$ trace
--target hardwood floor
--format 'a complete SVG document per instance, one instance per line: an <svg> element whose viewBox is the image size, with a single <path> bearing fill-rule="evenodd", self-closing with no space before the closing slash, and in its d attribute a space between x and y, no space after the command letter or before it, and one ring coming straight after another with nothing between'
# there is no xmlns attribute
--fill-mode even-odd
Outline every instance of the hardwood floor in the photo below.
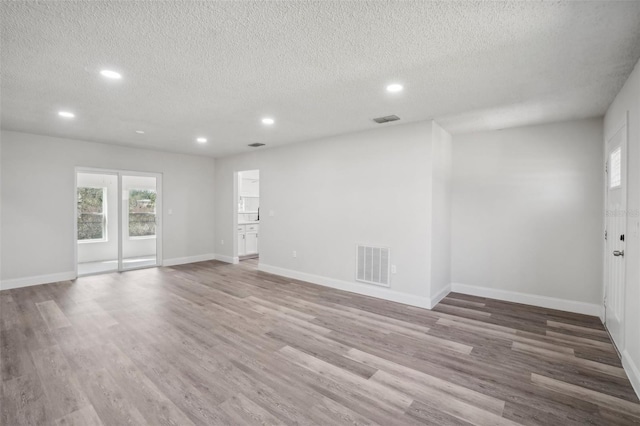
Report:
<svg viewBox="0 0 640 426"><path fill-rule="evenodd" d="M255 271L255 260L234 266L213 261L188 265L87 277L72 281L0 292L1 314L2 425L193 425L267 424L370 425L529 425L640 424L640 406L608 337L597 318L451 293L433 312L317 286Z"/></svg>

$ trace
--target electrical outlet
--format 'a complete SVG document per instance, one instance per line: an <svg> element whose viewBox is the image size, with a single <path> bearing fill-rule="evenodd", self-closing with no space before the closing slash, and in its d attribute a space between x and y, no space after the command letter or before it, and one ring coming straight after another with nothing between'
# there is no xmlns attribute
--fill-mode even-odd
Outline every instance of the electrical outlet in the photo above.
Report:
<svg viewBox="0 0 640 426"><path fill-rule="evenodd" d="M392 274L396 274L397 270L396 269L396 265L391 265L391 272Z"/></svg>
<svg viewBox="0 0 640 426"><path fill-rule="evenodd" d="M168 209L168 215L172 215L173 214L173 210L172 209Z"/></svg>
<svg viewBox="0 0 640 426"><path fill-rule="evenodd" d="M292 257L295 258L297 258L297 251L293 251L292 253Z"/></svg>
<svg viewBox="0 0 640 426"><path fill-rule="evenodd" d="M224 245L224 240L221 240L221 245Z"/></svg>
<svg viewBox="0 0 640 426"><path fill-rule="evenodd" d="M269 212L269 216L271 217L275 216L275 212L274 210L270 210Z"/></svg>

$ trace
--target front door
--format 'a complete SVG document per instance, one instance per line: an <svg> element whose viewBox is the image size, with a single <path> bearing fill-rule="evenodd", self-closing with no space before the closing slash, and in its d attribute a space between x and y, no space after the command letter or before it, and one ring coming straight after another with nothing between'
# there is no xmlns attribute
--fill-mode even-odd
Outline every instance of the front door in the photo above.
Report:
<svg viewBox="0 0 640 426"><path fill-rule="evenodd" d="M605 324L610 333L615 344L621 353L624 349L624 306L625 284L625 258L624 254L626 233L627 163L627 126L626 121L608 138L606 146L607 151L606 230L605 259Z"/></svg>

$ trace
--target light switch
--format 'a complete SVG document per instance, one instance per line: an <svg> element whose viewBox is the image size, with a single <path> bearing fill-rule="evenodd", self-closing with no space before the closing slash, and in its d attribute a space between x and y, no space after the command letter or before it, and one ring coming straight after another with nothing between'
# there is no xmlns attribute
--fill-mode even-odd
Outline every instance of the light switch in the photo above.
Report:
<svg viewBox="0 0 640 426"><path fill-rule="evenodd" d="M173 210L172 209L168 209L168 215L172 215L173 214Z"/></svg>

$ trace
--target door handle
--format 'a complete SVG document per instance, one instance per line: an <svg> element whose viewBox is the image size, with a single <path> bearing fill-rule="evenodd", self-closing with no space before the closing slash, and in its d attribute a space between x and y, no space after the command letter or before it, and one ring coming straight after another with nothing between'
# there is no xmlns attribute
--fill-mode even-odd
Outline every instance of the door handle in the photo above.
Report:
<svg viewBox="0 0 640 426"><path fill-rule="evenodd" d="M614 252L613 250L613 255L617 257L617 256L621 256L624 257L624 250L618 251L619 250L615 250Z"/></svg>

